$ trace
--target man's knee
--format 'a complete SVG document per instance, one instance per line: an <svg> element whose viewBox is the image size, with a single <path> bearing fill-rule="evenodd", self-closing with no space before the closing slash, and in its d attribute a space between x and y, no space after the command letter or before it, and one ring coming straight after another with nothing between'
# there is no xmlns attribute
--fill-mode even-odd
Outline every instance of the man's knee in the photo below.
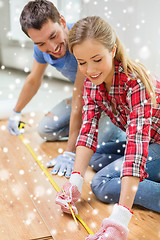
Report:
<svg viewBox="0 0 160 240"><path fill-rule="evenodd" d="M47 141L54 141L58 140L57 133L58 129L56 125L57 125L56 120L56 115L55 117L52 113L48 112L42 119L39 123L37 129L38 133L41 137Z"/></svg>
<svg viewBox="0 0 160 240"><path fill-rule="evenodd" d="M47 141L57 141L62 140L65 136L65 138L68 137L69 133L69 125L67 122L64 126L64 123L55 119L56 118L52 117L54 115L50 115L50 113L42 119L39 123L37 130L40 136Z"/></svg>

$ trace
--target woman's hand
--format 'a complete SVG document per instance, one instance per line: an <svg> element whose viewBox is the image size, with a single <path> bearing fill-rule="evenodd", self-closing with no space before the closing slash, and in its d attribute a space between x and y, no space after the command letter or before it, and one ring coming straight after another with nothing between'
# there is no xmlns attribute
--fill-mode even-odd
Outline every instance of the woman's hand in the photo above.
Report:
<svg viewBox="0 0 160 240"><path fill-rule="evenodd" d="M90 235L85 239L88 240L100 240L98 239L105 240L126 240L128 235L129 230L128 229L128 225L133 213L130 210L123 206L116 204L115 203L113 210L113 211L110 217L103 220L102 225L99 231L94 235Z"/></svg>
<svg viewBox="0 0 160 240"><path fill-rule="evenodd" d="M78 211L75 205L76 202L79 198L80 200L81 195L83 182L83 178L79 173L75 172L73 172L69 181L63 187L61 191L57 193L57 196L55 202L61 206L62 211L66 212L67 213L71 214L70 210L69 205L70 204L76 216L78 213Z"/></svg>

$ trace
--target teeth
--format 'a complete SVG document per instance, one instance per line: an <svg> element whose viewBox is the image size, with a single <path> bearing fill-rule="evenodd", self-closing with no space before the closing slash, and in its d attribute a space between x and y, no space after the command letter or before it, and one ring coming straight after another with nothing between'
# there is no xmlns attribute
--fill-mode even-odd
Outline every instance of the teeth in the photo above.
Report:
<svg viewBox="0 0 160 240"><path fill-rule="evenodd" d="M59 52L60 48L60 45L59 47L55 52L55 53Z"/></svg>
<svg viewBox="0 0 160 240"><path fill-rule="evenodd" d="M96 74L98 75L93 75L90 77L94 78L98 77L100 74Z"/></svg>

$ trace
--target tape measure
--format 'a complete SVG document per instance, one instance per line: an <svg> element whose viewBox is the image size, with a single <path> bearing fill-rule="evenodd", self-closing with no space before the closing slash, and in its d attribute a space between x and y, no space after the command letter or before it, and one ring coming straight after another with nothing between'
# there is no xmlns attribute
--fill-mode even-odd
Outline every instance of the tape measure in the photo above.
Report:
<svg viewBox="0 0 160 240"><path fill-rule="evenodd" d="M23 143L29 151L41 169L49 180L52 185L57 192L59 192L61 190L54 180L53 179L49 173L40 160L39 161L37 156L28 143L26 143L25 139L22 134L20 135L19 136ZM77 218L77 219L83 226L89 234L94 235L94 233L92 231L83 220L80 216L79 214L74 216ZM25 127L25 123L20 121L19 124L19 129L21 129Z"/></svg>

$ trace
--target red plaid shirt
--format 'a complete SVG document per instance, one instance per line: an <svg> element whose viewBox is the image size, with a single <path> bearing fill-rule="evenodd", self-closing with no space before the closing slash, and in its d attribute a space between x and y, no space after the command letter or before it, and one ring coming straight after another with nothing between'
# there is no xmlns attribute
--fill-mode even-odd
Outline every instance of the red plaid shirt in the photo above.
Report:
<svg viewBox="0 0 160 240"><path fill-rule="evenodd" d="M145 165L148 154L148 144L156 142L160 144L160 81L154 76L156 84L157 107L155 108L151 103L150 98L143 83L138 79L133 78L131 79L127 77L121 64L115 61L115 72L109 93L108 94L104 83L95 86L89 79L85 79L83 95L83 122L77 142L77 145L85 146L95 151L97 146L98 124L101 111L104 111L110 118L113 123L124 131L126 131L126 145L124 157L124 161L122 167L121 176L133 176L140 177L140 180L147 176L145 169ZM112 112L111 102L116 111L116 115Z"/></svg>

